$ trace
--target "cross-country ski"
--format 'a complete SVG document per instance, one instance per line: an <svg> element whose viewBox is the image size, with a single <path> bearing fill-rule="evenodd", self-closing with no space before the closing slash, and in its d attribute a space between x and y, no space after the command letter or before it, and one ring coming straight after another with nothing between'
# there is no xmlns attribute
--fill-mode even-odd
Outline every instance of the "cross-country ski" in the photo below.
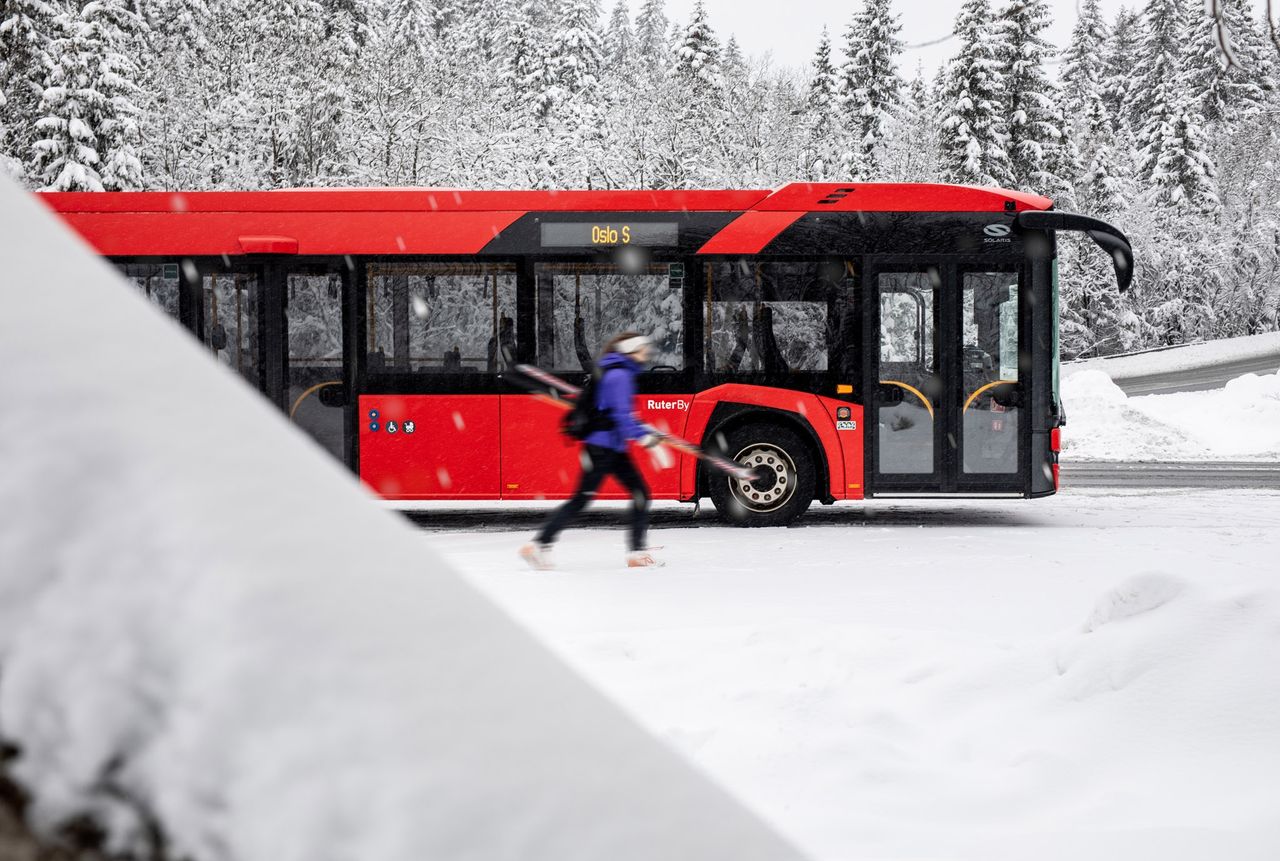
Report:
<svg viewBox="0 0 1280 861"><path fill-rule="evenodd" d="M558 377L531 365L516 364L513 372L504 373L503 378L514 385L527 390L541 391L543 399L565 409L572 409L573 403L562 398L576 399L582 393L580 388ZM740 480L748 482L758 480L760 476L759 468L735 462L705 449L676 435L647 424L642 424L647 432L655 436L660 443L704 462L713 469Z"/></svg>

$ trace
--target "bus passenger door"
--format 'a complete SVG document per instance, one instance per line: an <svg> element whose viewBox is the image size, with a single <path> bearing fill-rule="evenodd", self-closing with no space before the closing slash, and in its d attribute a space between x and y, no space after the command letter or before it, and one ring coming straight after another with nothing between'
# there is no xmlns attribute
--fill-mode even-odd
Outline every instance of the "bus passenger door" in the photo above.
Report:
<svg viewBox="0 0 1280 861"><path fill-rule="evenodd" d="M915 258L873 258L868 265L864 341L868 346L864 390L870 394L867 427L867 476L871 494L1020 493L1025 489L1023 425L1021 418L1019 264L1011 261L969 262Z"/></svg>
<svg viewBox="0 0 1280 861"><path fill-rule="evenodd" d="M953 394L957 415L956 489L980 492L1021 492L1027 489L1028 471L1022 468L1028 430L1023 413L1023 376L1020 370L1023 343L1019 301L1021 273L1017 263L988 263L958 266L956 280L959 323L957 387Z"/></svg>
<svg viewBox="0 0 1280 861"><path fill-rule="evenodd" d="M946 416L940 333L942 276L941 265L920 265L918 259L909 264L897 265L891 260L872 260L867 267L863 342L868 348L864 386L868 399L866 446L867 479L872 493L901 492L940 492L943 488L944 462L942 443Z"/></svg>
<svg viewBox="0 0 1280 861"><path fill-rule="evenodd" d="M346 388L343 298L351 279L351 269L341 264L330 266L298 266L289 264L282 275L286 325L285 387L286 411L291 423L304 431L320 446L340 461L348 462L346 415L347 392Z"/></svg>

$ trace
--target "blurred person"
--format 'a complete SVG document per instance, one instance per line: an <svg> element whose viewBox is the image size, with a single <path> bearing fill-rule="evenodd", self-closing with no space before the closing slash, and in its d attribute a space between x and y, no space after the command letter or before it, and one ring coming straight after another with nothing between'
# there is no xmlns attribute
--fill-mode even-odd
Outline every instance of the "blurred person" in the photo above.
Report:
<svg viewBox="0 0 1280 861"><path fill-rule="evenodd" d="M607 342L593 372L595 384L585 388L580 397L594 397L594 403L583 405L590 416L590 426L583 441L582 472L574 496L555 511L534 539L520 548L519 555L534 569L545 570L553 567L551 549L557 537L591 502L604 479L611 475L630 492L632 500L631 520L626 563L628 567L649 567L659 564L647 548L646 539L650 492L629 451L629 441L636 440L644 448L653 448L661 439L640 422L634 412L635 381L655 355L653 344L649 337L633 332L623 332Z"/></svg>

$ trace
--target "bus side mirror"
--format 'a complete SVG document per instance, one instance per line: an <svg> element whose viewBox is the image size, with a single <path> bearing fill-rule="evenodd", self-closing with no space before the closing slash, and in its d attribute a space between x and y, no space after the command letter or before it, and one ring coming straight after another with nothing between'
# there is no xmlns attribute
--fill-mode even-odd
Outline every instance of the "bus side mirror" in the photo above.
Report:
<svg viewBox="0 0 1280 861"><path fill-rule="evenodd" d="M1016 223L1020 229L1028 230L1061 231L1065 230L1085 232L1112 260L1119 291L1125 292L1133 279L1134 261L1131 243L1123 233L1111 225L1098 219L1083 215L1052 210L1025 210L1017 214Z"/></svg>

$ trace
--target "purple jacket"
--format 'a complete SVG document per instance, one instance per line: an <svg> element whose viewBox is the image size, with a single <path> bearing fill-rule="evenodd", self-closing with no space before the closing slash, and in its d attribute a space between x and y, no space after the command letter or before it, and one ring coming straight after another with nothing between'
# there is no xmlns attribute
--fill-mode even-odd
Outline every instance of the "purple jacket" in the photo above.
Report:
<svg viewBox="0 0 1280 861"><path fill-rule="evenodd" d="M625 451L629 440L641 438L646 432L633 414L633 403L636 390L636 378L643 370L642 366L627 356L611 352L604 355L597 365L602 375L596 389L596 406L609 415L613 422L613 428L591 432L585 440L588 445L603 447L618 451Z"/></svg>

